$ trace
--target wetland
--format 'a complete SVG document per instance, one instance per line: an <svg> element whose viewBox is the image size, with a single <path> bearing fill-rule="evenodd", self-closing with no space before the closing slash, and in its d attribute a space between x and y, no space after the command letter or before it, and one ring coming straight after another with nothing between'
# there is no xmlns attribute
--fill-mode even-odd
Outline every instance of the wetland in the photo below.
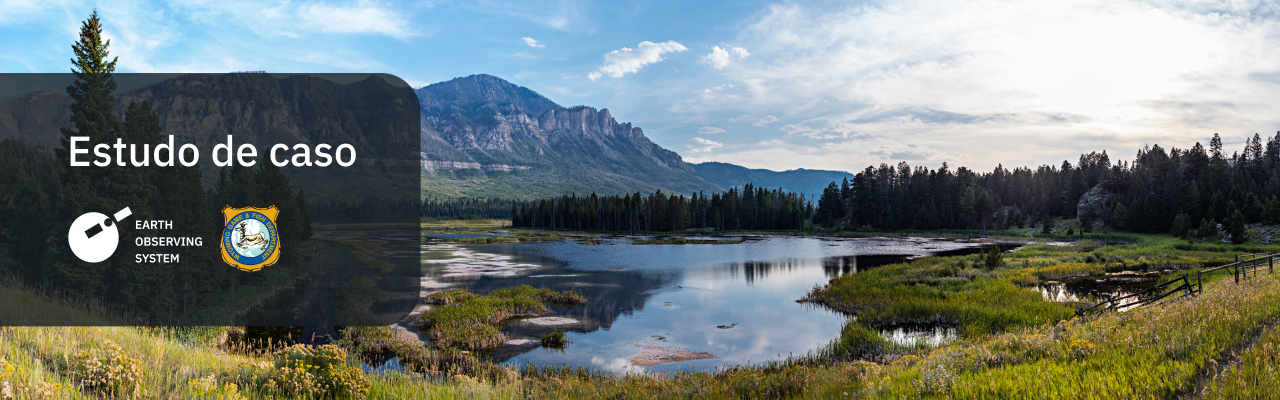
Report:
<svg viewBox="0 0 1280 400"><path fill-rule="evenodd" d="M985 244L951 240L867 238L862 239L751 236L728 238L690 238L686 239L611 237L531 243L472 244L431 241L423 245L424 280L441 287L458 288L482 295L520 285L580 292L587 300L584 305L551 305L551 312L534 319L517 318L505 321L500 328L510 341L490 354L492 361L514 365L573 365L617 372L680 370L708 371L729 366L759 364L814 352L839 337L850 316L825 306L797 301L830 279L912 259L942 255L962 255L982 252ZM879 333L888 340L940 344L955 337L954 326L883 326ZM572 344L558 350L539 347L539 337L561 330L572 338ZM655 357L653 348L671 350L658 355L683 354L688 357Z"/></svg>

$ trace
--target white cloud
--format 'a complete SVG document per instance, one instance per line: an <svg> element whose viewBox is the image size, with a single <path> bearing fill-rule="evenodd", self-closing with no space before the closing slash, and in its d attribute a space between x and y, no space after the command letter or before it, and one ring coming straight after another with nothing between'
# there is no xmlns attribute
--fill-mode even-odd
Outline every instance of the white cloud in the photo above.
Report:
<svg viewBox="0 0 1280 400"><path fill-rule="evenodd" d="M933 162L943 162L947 160L947 156L938 151L925 146L913 144L893 143L894 144L881 145L874 150L867 153L869 156L881 158L882 162L889 163L895 163L899 161L905 161L911 164L915 164Z"/></svg>
<svg viewBox="0 0 1280 400"><path fill-rule="evenodd" d="M654 43L647 41L643 41L634 49L624 47L604 55L605 64L589 74L589 79L596 80L605 75L618 79L627 73L634 73L644 66L664 60L661 55L671 52L680 52L688 49L676 41L669 41L661 43Z"/></svg>
<svg viewBox="0 0 1280 400"><path fill-rule="evenodd" d="M720 143L702 138L694 137L687 142L686 146L691 153L702 153L709 152L724 145Z"/></svg>
<svg viewBox="0 0 1280 400"><path fill-rule="evenodd" d="M728 89L734 88L734 84L721 84L710 88L704 89L703 94L710 94Z"/></svg>
<svg viewBox="0 0 1280 400"><path fill-rule="evenodd" d="M727 132L725 130L720 128L709 126L705 126L698 129L697 132L700 134L715 134Z"/></svg>
<svg viewBox="0 0 1280 400"><path fill-rule="evenodd" d="M527 46L535 48L544 48L545 46L546 45L540 44L534 39L529 37L524 37L521 39Z"/></svg>
<svg viewBox="0 0 1280 400"><path fill-rule="evenodd" d="M778 135L792 135L799 144L808 139L855 141L855 151L826 154L821 162L861 163L881 160L867 150L908 141L949 155L955 162L983 170L993 166L1055 164L1085 152L1107 148L1114 154L1131 154L1144 144L1187 147L1218 131L1232 137L1277 130L1280 115L1274 112L1274 95L1280 88L1280 5L1263 1L1173 3L1088 0L1045 2L986 0L873 2L854 7L794 3L770 6L746 23L737 40L750 45L752 62L721 69L721 78L741 87L732 98L700 90L666 109L688 115L736 115L761 109L803 122L784 125ZM704 57L714 67L714 59L732 59L731 49L722 49ZM763 119L738 117L763 127Z"/></svg>
<svg viewBox="0 0 1280 400"><path fill-rule="evenodd" d="M757 121L752 123L753 126L760 127L780 120L774 116L770 115L762 118Z"/></svg>
<svg viewBox="0 0 1280 400"><path fill-rule="evenodd" d="M356 4L348 6L335 6L324 4L316 4L298 7L297 14L300 20L306 22L302 25L310 31L328 33L381 35L403 40L416 35L403 13L383 7L368 1L362 1Z"/></svg>
<svg viewBox="0 0 1280 400"><path fill-rule="evenodd" d="M727 66L735 59L741 59L750 55L743 47L733 47L726 50L714 45L712 52L703 57L710 64L717 69L722 69Z"/></svg>
<svg viewBox="0 0 1280 400"><path fill-rule="evenodd" d="M855 124L848 122L826 117L813 118L796 124L788 124L779 129L789 135L801 135L810 137L816 139L826 139L845 138L854 133Z"/></svg>

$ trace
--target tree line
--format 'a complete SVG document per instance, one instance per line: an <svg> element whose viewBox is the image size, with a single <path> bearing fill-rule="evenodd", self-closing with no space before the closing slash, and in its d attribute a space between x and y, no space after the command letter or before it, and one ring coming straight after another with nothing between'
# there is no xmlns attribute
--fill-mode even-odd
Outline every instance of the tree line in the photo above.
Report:
<svg viewBox="0 0 1280 400"><path fill-rule="evenodd" d="M430 220L485 219L504 219L510 217L511 205L516 201L508 199L470 198L438 200L433 198L422 202L421 218Z"/></svg>
<svg viewBox="0 0 1280 400"><path fill-rule="evenodd" d="M1022 167L1009 170L999 165L992 172L978 173L963 167L953 170L945 163L939 168L912 167L905 162L866 167L851 180L829 184L820 197L813 221L824 226L846 229L1005 229L1013 227L1046 226L1054 218L1077 219L1086 232L1099 227L1145 233L1169 233L1187 238L1213 236L1219 223L1238 241L1246 223L1280 223L1280 132L1265 141L1257 133L1247 140L1242 151L1225 154L1220 136L1215 133L1207 148L1198 143L1186 149L1145 146L1131 162L1112 163L1106 151L1082 154L1076 164L1064 160L1060 166L1042 165L1034 169Z"/></svg>
<svg viewBox="0 0 1280 400"><path fill-rule="evenodd" d="M725 192L713 192L709 197L701 192L689 195L665 194L660 190L648 195L637 192L621 196L599 196L593 193L588 196L569 195L532 201L512 202L510 212L512 226L545 229L597 230L623 232L667 232L694 229L737 230L780 230L803 229L805 221L814 213L814 206L801 195L777 189L771 190L747 184L740 190L733 188Z"/></svg>

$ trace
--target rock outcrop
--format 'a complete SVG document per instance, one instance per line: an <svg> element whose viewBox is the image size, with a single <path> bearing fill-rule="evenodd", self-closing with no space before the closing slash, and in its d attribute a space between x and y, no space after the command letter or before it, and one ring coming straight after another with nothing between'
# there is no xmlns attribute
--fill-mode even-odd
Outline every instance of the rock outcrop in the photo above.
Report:
<svg viewBox="0 0 1280 400"><path fill-rule="evenodd" d="M603 194L619 194L637 191L647 192L659 189L681 193L718 190L720 186L705 179L677 154L649 141L641 128L617 121L608 110L582 106L565 108L530 90L489 75L471 75L417 89L423 116L424 165L436 169L476 169L488 172L517 172L534 181L563 183L561 193L592 191Z"/></svg>

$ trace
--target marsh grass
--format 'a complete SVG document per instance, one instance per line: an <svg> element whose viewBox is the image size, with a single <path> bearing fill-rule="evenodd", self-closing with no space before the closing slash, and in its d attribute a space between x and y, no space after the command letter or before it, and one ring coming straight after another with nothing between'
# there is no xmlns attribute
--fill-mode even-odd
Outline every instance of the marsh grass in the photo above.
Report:
<svg viewBox="0 0 1280 400"><path fill-rule="evenodd" d="M942 324L958 326L960 337L972 340L1015 330L1053 324L1074 316L1072 305L1044 301L1043 296L1025 287L1051 280L1127 271L1165 271L1215 265L1232 261L1234 253L1221 251L1223 247L1234 250L1264 251L1271 248L1232 247L1213 245L1188 245L1173 237L1134 235L1135 244L1107 244L1084 239L1067 246L1033 243L1011 252L1001 253L1001 264L991 269L990 254L946 257L932 257L890 265L833 278L827 285L815 288L803 301L818 303L857 317L842 332L829 351L849 357L884 361L929 350L927 346L907 346L889 343L877 334L877 329L904 324ZM936 388L934 379L919 387ZM929 370L932 375L943 376L939 371ZM1205 278L1215 282L1220 276Z"/></svg>
<svg viewBox="0 0 1280 400"><path fill-rule="evenodd" d="M965 336L992 333L1015 327L1031 326L1054 322L1072 316L1074 309L1062 304L1046 302L1038 292L1018 286L1006 279L1001 279L982 269L942 263L927 266L907 264L884 266L856 274L843 275L832 280L828 285L815 289L807 299L858 316L856 323L872 328L909 324L947 324L957 326Z"/></svg>
<svg viewBox="0 0 1280 400"><path fill-rule="evenodd" d="M429 294L424 300L427 304L441 305L445 306L455 304L461 301L476 297L476 296L465 289L457 288L452 289L448 289Z"/></svg>
<svg viewBox="0 0 1280 400"><path fill-rule="evenodd" d="M428 297L428 301L446 304L428 310L419 316L419 323L428 334L437 347L444 349L488 350L500 347L507 339L496 326L502 321L518 317L543 315L551 310L545 304L582 304L587 299L575 291L557 291L546 288L535 289L527 284L515 287L499 289L486 296L473 295L468 292L456 290L444 291Z"/></svg>

